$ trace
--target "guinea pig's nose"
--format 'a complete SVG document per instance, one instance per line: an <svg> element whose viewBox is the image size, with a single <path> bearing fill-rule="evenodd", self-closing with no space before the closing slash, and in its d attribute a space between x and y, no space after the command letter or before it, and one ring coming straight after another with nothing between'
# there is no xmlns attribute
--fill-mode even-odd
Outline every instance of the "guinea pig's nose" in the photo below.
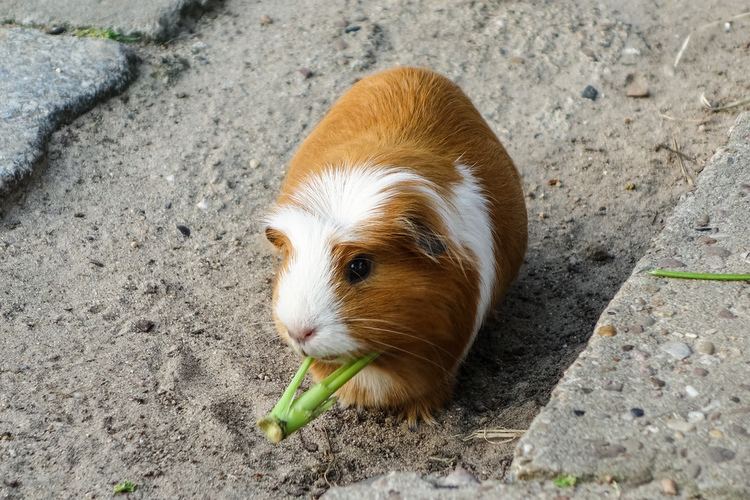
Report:
<svg viewBox="0 0 750 500"><path fill-rule="evenodd" d="M316 328L302 328L298 330L289 330L289 334L291 337L299 342L305 342L310 340L314 336L316 332Z"/></svg>

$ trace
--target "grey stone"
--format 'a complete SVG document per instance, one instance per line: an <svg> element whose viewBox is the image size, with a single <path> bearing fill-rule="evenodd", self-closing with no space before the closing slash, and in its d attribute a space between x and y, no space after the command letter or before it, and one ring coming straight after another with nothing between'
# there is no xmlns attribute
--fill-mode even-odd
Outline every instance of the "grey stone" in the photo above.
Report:
<svg viewBox="0 0 750 500"><path fill-rule="evenodd" d="M38 31L16 28L0 28L0 192L15 180L30 172L35 163L42 157L47 138L62 122L70 120L91 108L96 102L125 88L134 75L134 57L126 47L110 41L46 35Z"/></svg>
<svg viewBox="0 0 750 500"><path fill-rule="evenodd" d="M714 344L709 341L703 340L697 342L695 346L695 350L700 353L705 354L714 354L715 350Z"/></svg>
<svg viewBox="0 0 750 500"><path fill-rule="evenodd" d="M725 258L732 254L725 248L714 246L710 246L705 251L706 255L711 256L717 256L723 258Z"/></svg>
<svg viewBox="0 0 750 500"><path fill-rule="evenodd" d="M392 472L385 475L345 486L333 487L322 496L323 500L348 500L354 498L362 500L392 500L399 499L430 500L465 500L485 499L524 500L531 498L558 498L564 491L549 481L520 482L512 484L491 480L458 486L450 486L444 483L447 478L443 479L432 476L424 476L411 472ZM615 494L614 488L608 484L600 484L592 482L577 485L574 491L578 498L604 498Z"/></svg>
<svg viewBox="0 0 750 500"><path fill-rule="evenodd" d="M734 451L721 447L712 447L707 448L708 455L714 462L719 463L726 462L734 459L736 455Z"/></svg>
<svg viewBox="0 0 750 500"><path fill-rule="evenodd" d="M479 484L479 481L468 471L464 467L459 466L440 482L441 485L451 487L459 487Z"/></svg>
<svg viewBox="0 0 750 500"><path fill-rule="evenodd" d="M688 357L692 354L691 348L686 344L682 342L677 341L673 341L665 344L661 346L661 350L669 354L674 358L680 360L684 359Z"/></svg>
<svg viewBox="0 0 750 500"><path fill-rule="evenodd" d="M11 19L20 24L37 25L65 25L73 27L88 27L109 28L126 35L139 35L158 40L164 40L177 33L186 15L208 9L218 2L217 0L128 0L126 9L120 0L78 0L69 2L58 0L2 0L1 14L4 19Z"/></svg>

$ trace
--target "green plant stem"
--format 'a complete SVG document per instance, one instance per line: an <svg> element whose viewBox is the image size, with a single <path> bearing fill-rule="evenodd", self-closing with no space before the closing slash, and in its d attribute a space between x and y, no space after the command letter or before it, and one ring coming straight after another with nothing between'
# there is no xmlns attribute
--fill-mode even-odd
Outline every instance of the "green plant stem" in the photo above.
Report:
<svg viewBox="0 0 750 500"><path fill-rule="evenodd" d="M750 281L750 274L729 274L707 273L699 273L667 270L663 269L656 269L648 271L651 276L684 279L708 280L725 281Z"/></svg>
<svg viewBox="0 0 750 500"><path fill-rule="evenodd" d="M295 400L294 396L314 360L311 356L305 359L280 399L269 414L257 422L261 430L271 442L276 444L332 407L335 403L334 393L377 357L378 353L372 353L352 361L339 367L324 379L310 388Z"/></svg>

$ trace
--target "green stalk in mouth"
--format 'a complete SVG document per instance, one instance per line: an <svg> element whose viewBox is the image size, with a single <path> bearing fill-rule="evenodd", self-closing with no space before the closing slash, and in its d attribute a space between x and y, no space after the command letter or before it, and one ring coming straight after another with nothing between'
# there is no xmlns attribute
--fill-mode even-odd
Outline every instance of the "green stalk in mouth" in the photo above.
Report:
<svg viewBox="0 0 750 500"><path fill-rule="evenodd" d="M342 365L324 379L313 386L296 399L294 397L306 374L315 359L311 357L306 357L294 377L273 409L268 415L256 423L271 443L278 443L328 410L334 405L336 399L334 393L377 357L378 353L372 353Z"/></svg>

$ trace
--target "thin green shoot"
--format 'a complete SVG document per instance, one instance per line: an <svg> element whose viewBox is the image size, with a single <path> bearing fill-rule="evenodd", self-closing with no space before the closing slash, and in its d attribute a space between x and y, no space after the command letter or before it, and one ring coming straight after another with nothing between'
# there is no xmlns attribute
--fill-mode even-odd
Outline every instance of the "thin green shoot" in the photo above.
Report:
<svg viewBox="0 0 750 500"><path fill-rule="evenodd" d="M333 407L336 401L334 393L377 357L378 353L372 353L342 365L324 379L311 387L296 399L294 397L314 359L310 357L305 358L289 385L271 412L265 417L259 420L257 424L268 440L274 443L279 442L310 422L326 411Z"/></svg>
<svg viewBox="0 0 750 500"><path fill-rule="evenodd" d="M133 482L129 481L123 481L116 484L113 489L113 494L131 493L135 491L137 487Z"/></svg>
<svg viewBox="0 0 750 500"><path fill-rule="evenodd" d="M553 482L557 487L562 488L574 487L577 482L577 477L569 474L561 474L554 479Z"/></svg>
<svg viewBox="0 0 750 500"><path fill-rule="evenodd" d="M109 28L104 29L100 28L89 27L87 28L78 28L73 31L73 35L79 37L84 37L106 39L124 43L134 43L140 41L140 35L126 35Z"/></svg>
<svg viewBox="0 0 750 500"><path fill-rule="evenodd" d="M698 273L692 272L674 271L662 269L653 269L648 272L651 276L661 277L683 279L708 280L723 281L750 281L750 274L731 274L709 273Z"/></svg>

